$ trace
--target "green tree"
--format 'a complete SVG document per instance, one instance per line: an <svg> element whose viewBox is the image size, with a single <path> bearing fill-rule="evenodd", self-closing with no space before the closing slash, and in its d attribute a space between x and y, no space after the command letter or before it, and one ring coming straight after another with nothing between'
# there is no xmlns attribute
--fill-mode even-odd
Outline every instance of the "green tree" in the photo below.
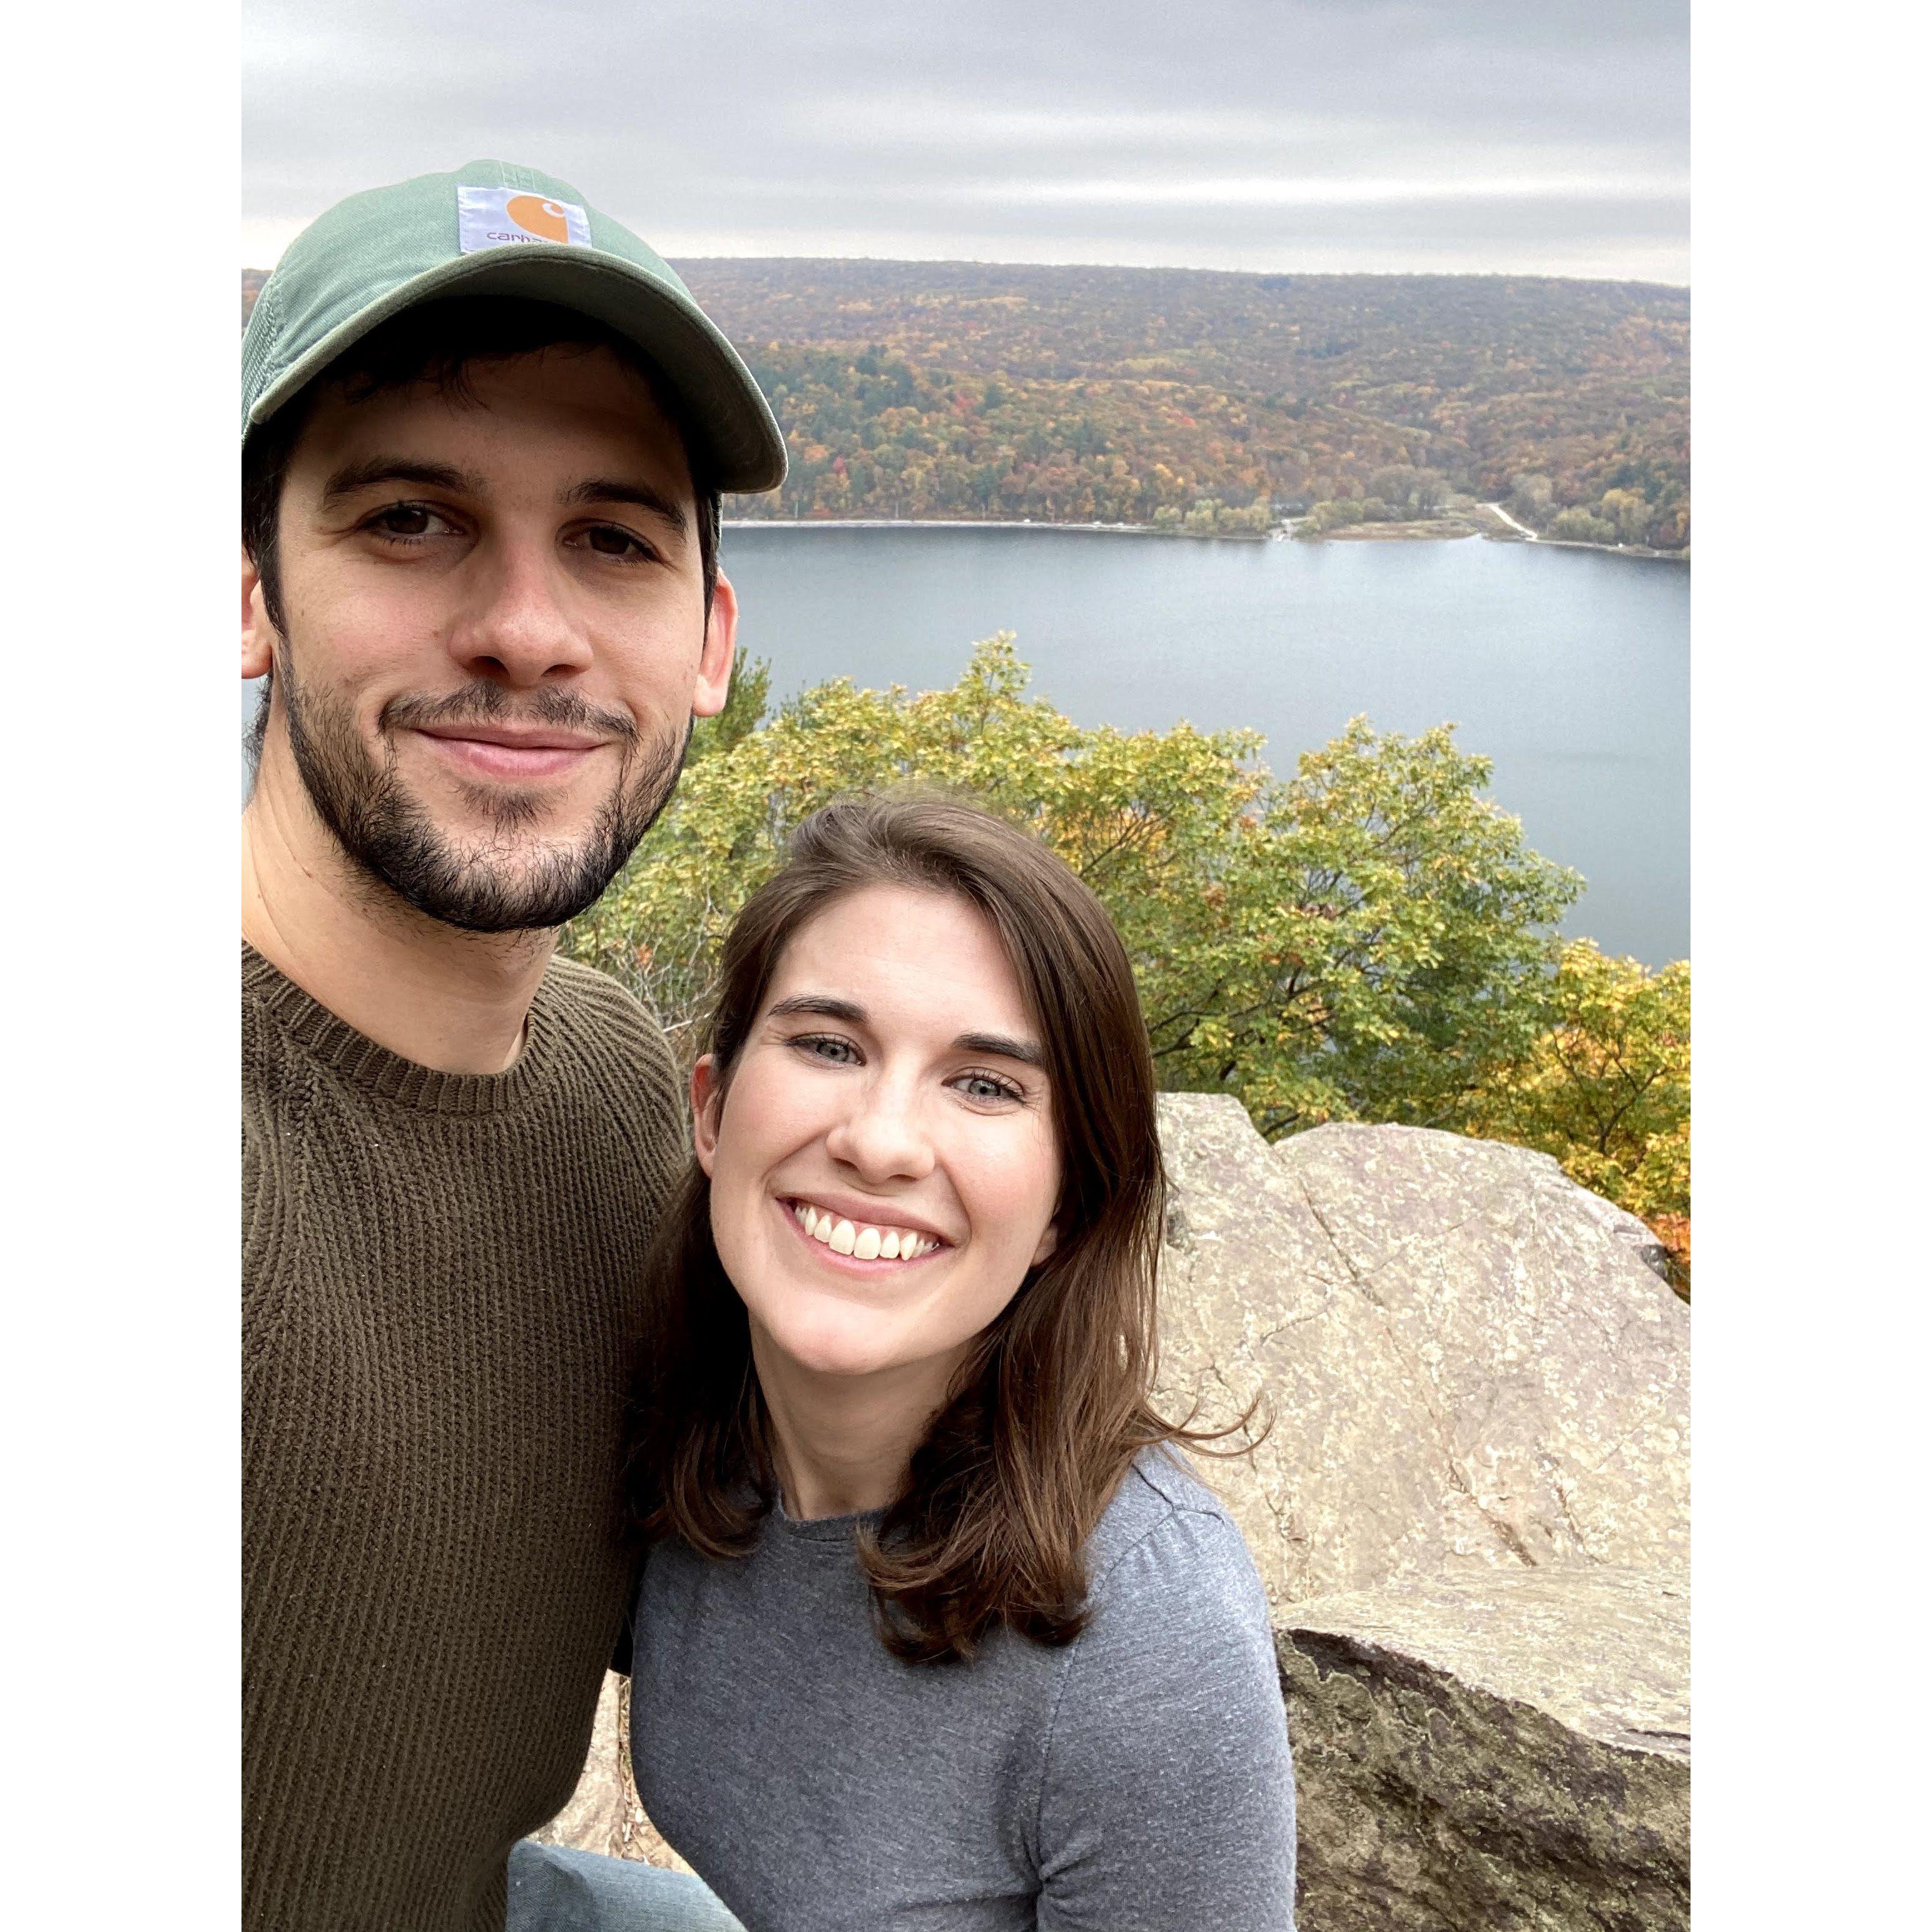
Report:
<svg viewBox="0 0 1932 1932"><path fill-rule="evenodd" d="M1166 1086L1236 1091L1270 1137L1334 1119L1452 1126L1486 1078L1526 1052L1536 1034L1556 921L1580 890L1580 880L1526 847L1519 821L1485 799L1490 761L1459 751L1448 725L1411 737L1378 732L1359 717L1336 740L1303 757L1286 783L1263 776L1192 901L1168 911L1168 942L1148 948L1142 995Z"/></svg>
<svg viewBox="0 0 1932 1932"><path fill-rule="evenodd" d="M1336 498L1317 501L1306 518L1298 527L1297 536L1308 537L1319 536L1330 530L1360 523L1364 520L1364 505L1361 499Z"/></svg>
<svg viewBox="0 0 1932 1932"><path fill-rule="evenodd" d="M1570 507L1559 512L1550 524L1547 535L1558 540L1611 544L1618 540L1616 525L1580 507Z"/></svg>
<svg viewBox="0 0 1932 1932"><path fill-rule="evenodd" d="M1615 488L1605 491L1598 506L1598 514L1616 527L1618 542L1638 545L1647 542L1654 513L1651 505L1640 489Z"/></svg>
<svg viewBox="0 0 1932 1932"><path fill-rule="evenodd" d="M1367 496L1381 500L1392 512L1406 518L1426 518L1438 514L1446 498L1446 486L1442 476L1409 465L1395 465L1378 469L1368 479Z"/></svg>
<svg viewBox="0 0 1932 1932"><path fill-rule="evenodd" d="M1508 507L1520 520L1538 529L1549 520L1552 509L1552 486L1550 477L1538 473L1519 473L1512 478Z"/></svg>
<svg viewBox="0 0 1932 1932"><path fill-rule="evenodd" d="M1033 830L1064 856L1109 907L1133 961L1164 1085L1237 1094L1270 1136L1333 1118L1448 1123L1498 1068L1521 1060L1536 1039L1552 923L1580 889L1576 878L1526 848L1519 824L1480 796L1490 766L1457 750L1446 726L1413 738L1378 734L1360 718L1282 782L1259 764L1256 734L1084 730L1027 691L1028 674L1004 633L976 646L958 683L940 692L860 691L844 679L811 689L690 769L664 816L601 902L567 932L568 950L632 984L688 1054L729 922L745 897L777 867L791 829L817 806L850 790L916 781L968 794Z"/></svg>

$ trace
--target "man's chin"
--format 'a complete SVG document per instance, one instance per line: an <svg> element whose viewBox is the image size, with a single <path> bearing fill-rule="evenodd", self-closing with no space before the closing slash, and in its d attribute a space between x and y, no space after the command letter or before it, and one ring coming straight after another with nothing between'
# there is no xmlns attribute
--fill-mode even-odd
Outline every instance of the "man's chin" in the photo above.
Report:
<svg viewBox="0 0 1932 1932"><path fill-rule="evenodd" d="M588 909L600 897L622 864L604 849L546 849L541 855L506 857L497 846L484 854L472 855L456 847L430 856L418 849L398 860L386 854L370 854L376 876L396 896L428 917L466 931L488 934L553 930Z"/></svg>
<svg viewBox="0 0 1932 1932"><path fill-rule="evenodd" d="M416 911L443 923L481 934L552 930L584 911L599 898L668 802L682 762L689 728L621 761L615 773L601 755L586 760L581 772L556 773L538 783L507 782L456 770L412 729L385 730L383 754L373 760L356 743L343 707L299 702L292 685L287 718L297 770L310 801L352 866Z"/></svg>
<svg viewBox="0 0 1932 1932"><path fill-rule="evenodd" d="M419 808L440 836L453 843L480 850L509 838L523 847L566 850L593 838L602 814L597 805L586 807L555 787L525 785L481 785L464 784L452 788L448 802L423 801Z"/></svg>
<svg viewBox="0 0 1932 1932"><path fill-rule="evenodd" d="M477 933L507 933L555 928L594 904L634 847L618 802L608 799L588 808L557 799L550 788L417 788L398 782L387 789L379 809L362 816L344 844L347 854L363 871L416 911L443 923Z"/></svg>

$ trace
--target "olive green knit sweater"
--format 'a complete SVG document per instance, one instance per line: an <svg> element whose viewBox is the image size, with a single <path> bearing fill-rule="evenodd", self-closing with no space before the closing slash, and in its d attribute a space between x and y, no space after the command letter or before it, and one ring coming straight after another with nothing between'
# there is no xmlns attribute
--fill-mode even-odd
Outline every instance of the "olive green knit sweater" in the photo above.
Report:
<svg viewBox="0 0 1932 1932"><path fill-rule="evenodd" d="M602 1677L626 1612L631 1572L614 1536L620 1430L643 1254L660 1204L684 1157L682 1101L664 1043L634 1000L598 974L559 959L542 980L518 1063L494 1077L443 1075L400 1058L356 1032L244 946L244 1924L252 1932L499 1932L509 1847L562 1807L584 1760Z"/></svg>

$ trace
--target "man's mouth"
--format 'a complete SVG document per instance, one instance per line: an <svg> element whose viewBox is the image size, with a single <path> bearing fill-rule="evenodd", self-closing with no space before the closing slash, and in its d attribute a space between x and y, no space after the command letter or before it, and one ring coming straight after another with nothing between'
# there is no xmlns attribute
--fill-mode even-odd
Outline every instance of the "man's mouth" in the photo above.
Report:
<svg viewBox="0 0 1932 1932"><path fill-rule="evenodd" d="M470 776L528 782L571 772L606 741L595 736L548 726L523 730L479 722L414 728L416 735L428 742L433 754Z"/></svg>

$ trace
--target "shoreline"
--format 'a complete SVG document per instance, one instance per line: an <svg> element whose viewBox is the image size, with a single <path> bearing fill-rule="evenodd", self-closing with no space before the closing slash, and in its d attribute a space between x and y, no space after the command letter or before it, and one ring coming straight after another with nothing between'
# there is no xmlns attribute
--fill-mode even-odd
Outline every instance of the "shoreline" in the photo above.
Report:
<svg viewBox="0 0 1932 1932"><path fill-rule="evenodd" d="M1493 514L1519 536L1508 538L1496 532L1497 540L1525 542L1553 548L1570 548L1640 559L1689 562L1689 546L1680 550L1666 550L1642 545L1600 544L1579 539L1558 539L1536 532L1516 519L1498 502L1484 502L1479 507Z"/></svg>
<svg viewBox="0 0 1932 1932"><path fill-rule="evenodd" d="M938 528L977 530L1034 530L1131 536L1185 536L1207 541L1267 542L1280 532L1193 532L1164 530L1150 524L1024 520L856 518L727 518L722 519L723 528L860 529L919 530Z"/></svg>
<svg viewBox="0 0 1932 1932"><path fill-rule="evenodd" d="M1495 505L1483 504L1508 526L1501 530L1469 527L1467 520L1450 516L1442 520L1453 526L1436 531L1422 524L1342 526L1322 536L1302 539L1296 536L1294 519L1286 520L1265 533L1187 532L1136 524L961 518L722 518L722 529L911 530L940 529L1042 531L1174 538L1210 542L1463 541L1472 536L1492 542L1532 543L1549 548L1570 548L1639 560L1689 563L1690 551L1660 550L1642 546L1597 544L1576 539L1556 539L1532 532Z"/></svg>

